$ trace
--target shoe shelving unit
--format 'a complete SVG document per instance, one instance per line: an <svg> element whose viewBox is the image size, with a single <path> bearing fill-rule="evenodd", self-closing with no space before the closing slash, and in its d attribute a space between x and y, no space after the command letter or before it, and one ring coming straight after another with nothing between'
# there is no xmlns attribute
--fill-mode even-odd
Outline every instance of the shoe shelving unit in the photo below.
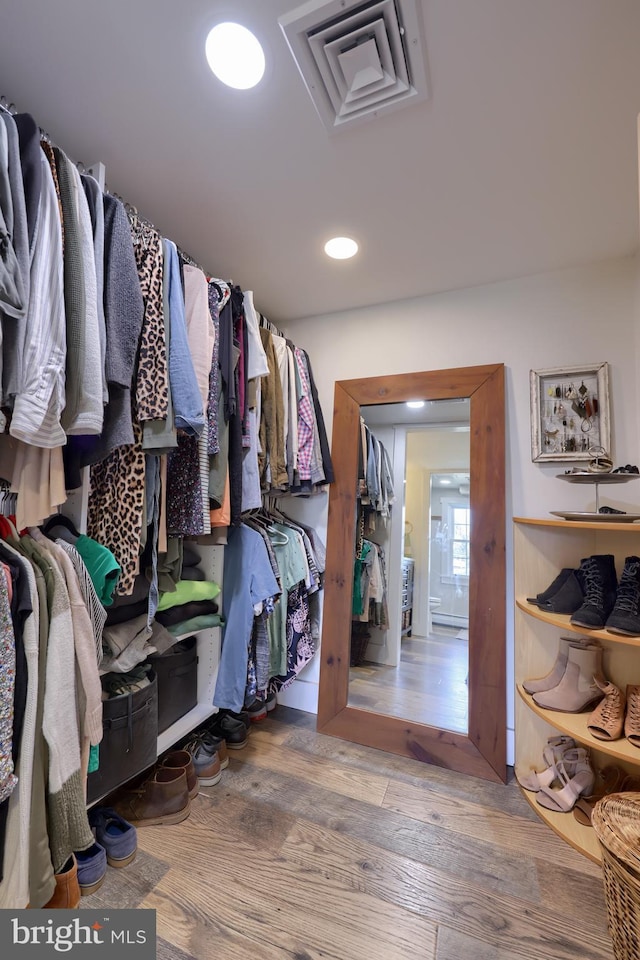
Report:
<svg viewBox="0 0 640 960"><path fill-rule="evenodd" d="M546 612L527 602L526 597L544 590L564 567L579 568L581 559L598 554L614 554L619 579L627 556L640 554L640 523L562 520L514 518L515 606L515 668L517 692L515 718L516 770L524 772L533 768L541 770L544 765L542 751L549 737L559 732L570 735L579 743L590 749L594 766L598 769L614 762L636 776L640 767L640 751L624 738L610 743L595 739L588 732L587 725L591 710L579 714L551 711L539 708L521 686L525 679L546 676L555 662L560 636L597 638L603 648L603 669L607 678L623 689L629 684L640 683L640 637L625 637L602 630L589 631L572 625L569 617ZM572 846L596 862L602 860L593 828L580 825L571 813L557 813L541 807L536 801L536 794L523 790L524 795L539 817Z"/></svg>

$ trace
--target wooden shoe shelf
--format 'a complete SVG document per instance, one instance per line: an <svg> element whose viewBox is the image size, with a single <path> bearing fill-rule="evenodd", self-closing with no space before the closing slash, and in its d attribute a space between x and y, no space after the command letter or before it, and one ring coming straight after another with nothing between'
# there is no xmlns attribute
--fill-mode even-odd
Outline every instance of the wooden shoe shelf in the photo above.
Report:
<svg viewBox="0 0 640 960"><path fill-rule="evenodd" d="M604 674L623 690L627 684L640 684L640 637L625 637L602 630L590 631L571 625L570 617L545 612L525 599L547 588L563 567L578 568L582 558L598 554L614 554L617 574L621 575L627 555L640 555L640 523L608 521L602 522L514 518L515 612L515 667L517 696L515 706L515 756L516 770L542 769L542 751L547 739L558 732L570 735L578 742L590 748L594 765L598 768L615 763L637 776L640 772L640 750L624 739L609 743L597 740L588 733L587 725L591 710L581 714L555 712L539 708L521 686L525 679L545 676L555 663L560 636L596 637L602 646ZM539 817L572 846L596 862L602 860L593 828L581 826L570 813L555 813L537 805L535 793L522 792Z"/></svg>

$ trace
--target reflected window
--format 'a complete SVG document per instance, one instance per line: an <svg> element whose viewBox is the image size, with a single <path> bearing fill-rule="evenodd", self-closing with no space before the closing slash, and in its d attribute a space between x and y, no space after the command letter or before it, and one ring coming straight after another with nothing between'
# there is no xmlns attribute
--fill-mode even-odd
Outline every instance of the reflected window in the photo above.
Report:
<svg viewBox="0 0 640 960"><path fill-rule="evenodd" d="M462 501L443 499L442 504L444 514L446 518L445 535L443 539L443 574L450 582L462 578L469 579L470 531L470 507Z"/></svg>

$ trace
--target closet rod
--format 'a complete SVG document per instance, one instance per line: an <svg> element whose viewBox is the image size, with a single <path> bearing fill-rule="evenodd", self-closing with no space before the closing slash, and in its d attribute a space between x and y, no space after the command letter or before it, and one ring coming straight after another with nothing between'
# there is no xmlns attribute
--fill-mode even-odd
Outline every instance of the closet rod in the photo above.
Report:
<svg viewBox="0 0 640 960"><path fill-rule="evenodd" d="M129 217L135 216L138 221L154 230L161 236L163 235L151 221L139 214L136 206L130 203L117 193L109 189L108 185L105 185L105 191L115 198L122 202ZM0 97L0 108L12 116L19 112L14 101L9 101L3 93ZM208 277L212 275L180 248L177 249L182 259L201 270ZM41 139L52 145L62 149L41 126L38 126ZM82 162L71 160L81 173L89 172L89 168Z"/></svg>
<svg viewBox="0 0 640 960"><path fill-rule="evenodd" d="M76 167L80 173L89 173L90 169L81 161L76 161L69 157L69 156L49 134L45 129L38 125L40 138L52 146L58 147L71 161ZM13 101L8 102L5 95L0 95L0 108L13 117L20 112Z"/></svg>
<svg viewBox="0 0 640 960"><path fill-rule="evenodd" d="M259 324L266 329L277 336L286 339L285 334L278 329L275 324L274 324L263 315L259 313Z"/></svg>

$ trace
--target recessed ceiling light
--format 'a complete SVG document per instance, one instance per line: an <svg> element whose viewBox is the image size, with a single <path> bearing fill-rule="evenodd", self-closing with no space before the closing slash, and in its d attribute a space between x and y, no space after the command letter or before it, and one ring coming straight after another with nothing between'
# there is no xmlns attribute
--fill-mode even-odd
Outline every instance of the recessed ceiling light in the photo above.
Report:
<svg viewBox="0 0 640 960"><path fill-rule="evenodd" d="M225 22L217 25L210 31L207 37L205 49L207 60L210 68L217 78L227 85L236 89L248 89L257 85L262 78L265 70L265 56L261 45L253 33L242 25L231 22Z"/></svg>
<svg viewBox="0 0 640 960"><path fill-rule="evenodd" d="M421 400L415 401L407 401L406 406L411 409L420 409L425 406L425 401Z"/></svg>
<svg viewBox="0 0 640 960"><path fill-rule="evenodd" d="M324 248L326 254L330 257L336 259L348 259L354 256L358 251L358 245L356 241L348 237L335 237L326 242Z"/></svg>

